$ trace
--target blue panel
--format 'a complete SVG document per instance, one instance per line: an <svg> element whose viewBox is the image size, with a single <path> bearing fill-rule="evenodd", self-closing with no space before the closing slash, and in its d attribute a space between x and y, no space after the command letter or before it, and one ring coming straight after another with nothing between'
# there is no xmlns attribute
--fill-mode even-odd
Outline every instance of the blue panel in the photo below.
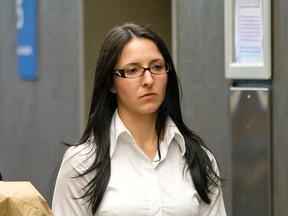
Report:
<svg viewBox="0 0 288 216"><path fill-rule="evenodd" d="M37 41L36 28L36 14L37 16L36 0L16 0L17 27L18 33L18 45L17 49L18 63L18 71L20 79L36 79L37 75L37 49L36 45Z"/></svg>

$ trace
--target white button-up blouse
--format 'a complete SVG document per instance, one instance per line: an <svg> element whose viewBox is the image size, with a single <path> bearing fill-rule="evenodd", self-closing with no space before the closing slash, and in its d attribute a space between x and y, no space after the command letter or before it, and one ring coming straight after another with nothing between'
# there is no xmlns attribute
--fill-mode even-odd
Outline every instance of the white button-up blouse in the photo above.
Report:
<svg viewBox="0 0 288 216"><path fill-rule="evenodd" d="M104 196L96 214L98 216L207 216L226 216L221 189L215 188L212 198L212 203L209 205L202 201L195 188L189 172L184 172L185 160L183 156L185 152L185 142L183 137L172 120L168 118L166 126L164 138L160 144L161 160L156 153L154 161L150 160L136 143L134 139L119 117L116 110L112 120L110 133L111 145L110 151L111 163L111 176ZM75 199L83 195L84 188L90 180L93 173L82 177L74 178L89 167L95 158L92 142L91 141L81 145L70 147L65 154L58 175L53 198L52 209L55 216L88 216L92 215L90 206L85 199ZM218 169L214 157L210 154L211 159L218 173Z"/></svg>

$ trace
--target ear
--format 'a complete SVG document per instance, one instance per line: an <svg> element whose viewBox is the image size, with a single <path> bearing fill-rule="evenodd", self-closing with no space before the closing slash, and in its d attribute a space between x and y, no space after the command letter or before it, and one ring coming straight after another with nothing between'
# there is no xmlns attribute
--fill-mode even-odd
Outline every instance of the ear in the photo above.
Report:
<svg viewBox="0 0 288 216"><path fill-rule="evenodd" d="M112 93L116 94L117 91L116 90L115 86L113 85L110 90Z"/></svg>

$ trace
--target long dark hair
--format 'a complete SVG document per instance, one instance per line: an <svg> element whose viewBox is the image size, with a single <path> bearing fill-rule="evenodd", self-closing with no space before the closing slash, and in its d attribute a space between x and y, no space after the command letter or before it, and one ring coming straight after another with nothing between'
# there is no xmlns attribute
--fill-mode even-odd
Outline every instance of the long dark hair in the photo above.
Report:
<svg viewBox="0 0 288 216"><path fill-rule="evenodd" d="M132 23L128 23L113 28L104 40L98 59L95 74L94 86L88 122L85 130L78 144L84 144L93 135L94 137L93 142L96 147L95 152L96 157L92 165L83 173L79 177L83 176L89 173L95 172L94 176L85 188L85 193L81 198L87 197L91 205L92 213L95 214L101 202L109 181L111 172L110 155L110 128L112 117L117 107L117 102L115 94L110 91L114 81L112 73L124 46L134 37L145 38L154 42L163 56L165 62L170 65L170 69L168 73L168 80L165 99L158 111L156 122L156 129L159 138L164 128L168 116L172 119L185 139L186 151L185 155L187 172L188 170L192 177L196 189L203 201L208 204L212 201L209 196L213 187L218 187L220 179L213 169L211 158L207 155L208 150L201 138L195 134L187 127L183 121L180 104L181 87L178 80L172 59L168 49L162 39L153 31L149 28L140 26Z"/></svg>

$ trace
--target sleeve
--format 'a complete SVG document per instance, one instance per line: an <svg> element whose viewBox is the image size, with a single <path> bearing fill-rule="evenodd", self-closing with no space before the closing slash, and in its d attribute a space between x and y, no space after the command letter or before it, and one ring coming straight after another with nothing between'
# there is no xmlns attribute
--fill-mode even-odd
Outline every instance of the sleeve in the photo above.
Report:
<svg viewBox="0 0 288 216"><path fill-rule="evenodd" d="M84 188L88 183L90 181L88 176L78 177L78 175L84 171L87 166L87 160L84 159L84 156L87 157L87 154L79 154L81 147L70 147L64 155L61 166L58 173L55 186L53 197L52 206L52 210L55 216L88 216L92 215L91 210L89 207L89 204L86 199L80 198L84 193Z"/></svg>
<svg viewBox="0 0 288 216"><path fill-rule="evenodd" d="M226 212L223 197L221 186L217 187L214 187L212 191L211 199L211 203L209 204L205 203L202 199L200 202L200 204L199 215L204 216L225 216L227 215ZM217 163L213 155L209 152L208 151L208 155L212 161L213 167L217 174L219 175L219 169L217 165Z"/></svg>

